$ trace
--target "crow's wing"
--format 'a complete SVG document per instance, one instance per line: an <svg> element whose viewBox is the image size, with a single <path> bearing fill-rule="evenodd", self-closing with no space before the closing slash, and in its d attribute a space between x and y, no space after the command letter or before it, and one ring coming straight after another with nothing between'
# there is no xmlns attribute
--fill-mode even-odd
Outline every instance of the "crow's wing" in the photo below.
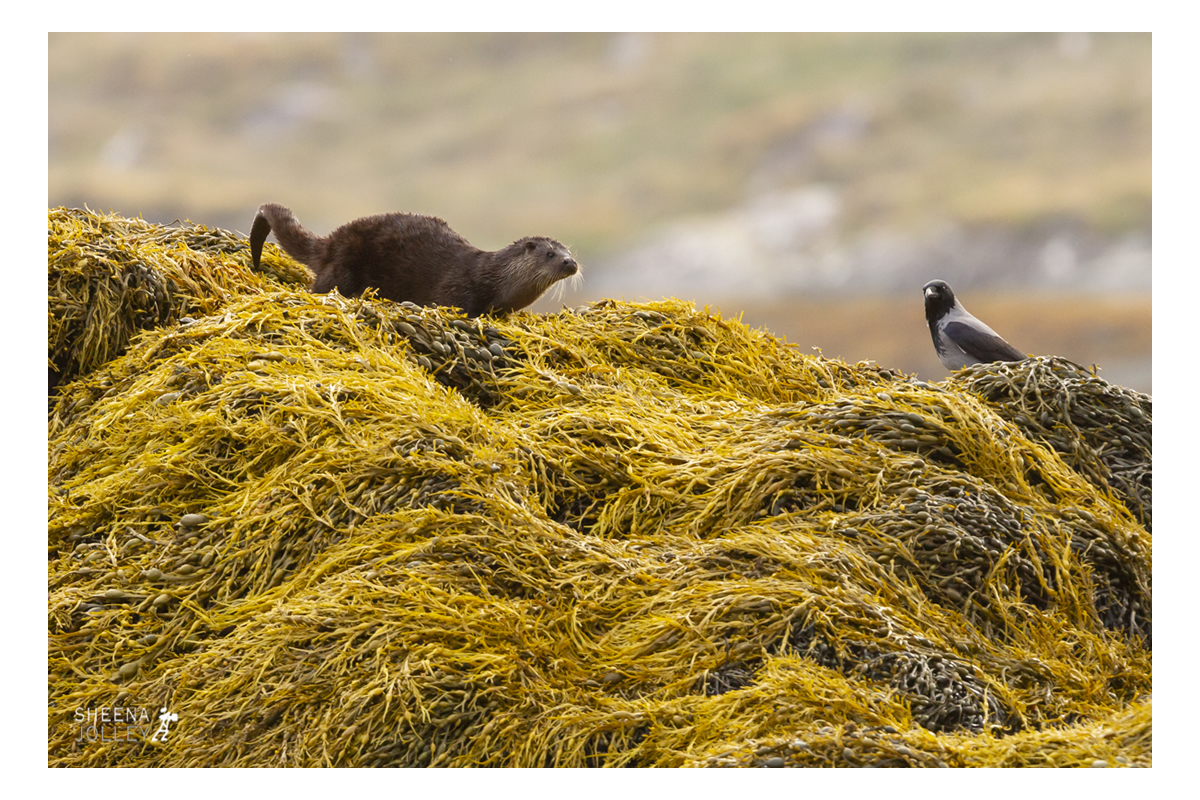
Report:
<svg viewBox="0 0 1200 800"><path fill-rule="evenodd" d="M964 322L952 321L943 325L943 334L956 344L968 355L982 362L1008 362L1024 360L1026 356L990 330L984 330Z"/></svg>

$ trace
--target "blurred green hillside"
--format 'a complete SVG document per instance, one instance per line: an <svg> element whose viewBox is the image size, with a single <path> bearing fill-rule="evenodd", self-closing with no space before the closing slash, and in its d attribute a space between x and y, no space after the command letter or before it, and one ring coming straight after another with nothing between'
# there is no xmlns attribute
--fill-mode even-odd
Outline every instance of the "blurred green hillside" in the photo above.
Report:
<svg viewBox="0 0 1200 800"><path fill-rule="evenodd" d="M49 205L86 203L156 220L178 217L243 228L260 202L282 201L318 230L380 210L412 210L444 216L480 246L499 246L534 229L551 232L583 251L610 248L677 216L727 208L764 189L819 181L842 188L846 230L881 224L902 229L948 219L1021 224L1050 215L1070 216L1105 230L1145 229L1150 225L1150 35L918 35L914 34L490 35L51 34L49 41L50 129Z"/></svg>

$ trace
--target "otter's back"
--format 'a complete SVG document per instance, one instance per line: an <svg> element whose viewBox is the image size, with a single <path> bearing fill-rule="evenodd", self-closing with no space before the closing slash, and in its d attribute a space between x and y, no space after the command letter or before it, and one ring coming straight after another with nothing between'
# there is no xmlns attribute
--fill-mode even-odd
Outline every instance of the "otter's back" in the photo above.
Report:
<svg viewBox="0 0 1200 800"><path fill-rule="evenodd" d="M391 213L358 219L338 228L328 236L329 247L326 266L314 281L313 292L327 292L336 287L341 294L352 297L369 287L375 287L380 296L395 300L405 300L422 305L445 303L447 297L468 287L480 252L439 218L403 213Z"/></svg>

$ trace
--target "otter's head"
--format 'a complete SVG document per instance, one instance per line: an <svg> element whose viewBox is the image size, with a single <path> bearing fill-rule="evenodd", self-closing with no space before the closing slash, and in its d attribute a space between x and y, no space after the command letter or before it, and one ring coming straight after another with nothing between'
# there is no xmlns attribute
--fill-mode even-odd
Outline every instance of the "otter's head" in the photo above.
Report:
<svg viewBox="0 0 1200 800"><path fill-rule="evenodd" d="M548 286L559 280L579 274L580 268L567 247L558 241L544 237L530 237L521 241L531 266L543 270L550 279Z"/></svg>
<svg viewBox="0 0 1200 800"><path fill-rule="evenodd" d="M503 289L498 294L493 308L498 311L508 311L521 309L537 300L549 288L565 278L579 278L582 273L579 265L566 246L556 240L545 237L528 237L514 243L500 252L503 257Z"/></svg>

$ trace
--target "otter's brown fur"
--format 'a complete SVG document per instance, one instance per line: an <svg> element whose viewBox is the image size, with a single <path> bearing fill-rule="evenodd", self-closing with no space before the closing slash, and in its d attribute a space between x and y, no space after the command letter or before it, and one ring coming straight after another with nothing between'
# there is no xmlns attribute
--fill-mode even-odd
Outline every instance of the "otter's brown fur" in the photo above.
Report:
<svg viewBox="0 0 1200 800"><path fill-rule="evenodd" d="M341 226L323 238L303 228L288 208L271 203L259 207L249 236L254 266L258 270L266 234L274 233L283 250L315 272L312 292L323 293L336 288L344 296L355 296L372 287L381 297L424 305L454 306L473 317L486 312L505 313L523 308L541 296L554 283L579 272L578 264L564 245L546 237L525 237L498 251L478 250L440 218L403 213L393 213L362 218Z"/></svg>

